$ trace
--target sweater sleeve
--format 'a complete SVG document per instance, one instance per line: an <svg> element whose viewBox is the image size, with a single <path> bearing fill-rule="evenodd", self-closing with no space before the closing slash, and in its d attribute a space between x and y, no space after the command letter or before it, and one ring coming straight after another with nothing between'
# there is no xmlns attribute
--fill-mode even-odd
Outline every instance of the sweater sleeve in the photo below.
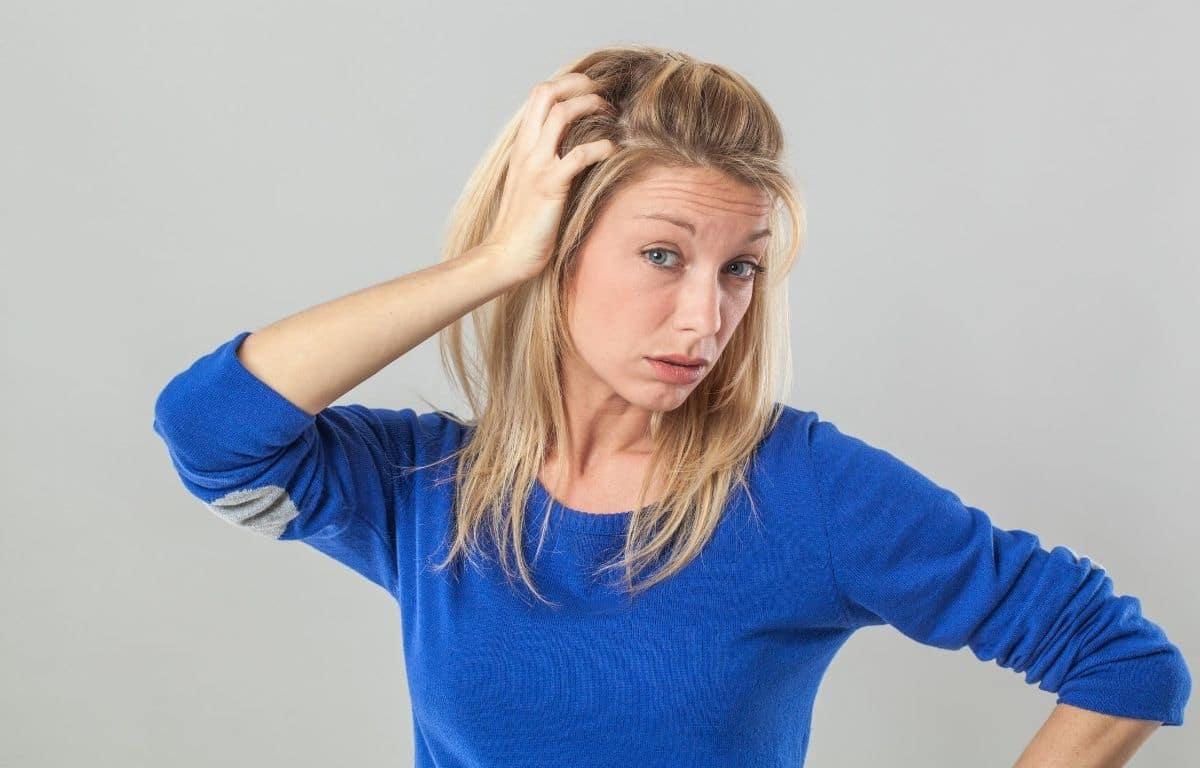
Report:
<svg viewBox="0 0 1200 768"><path fill-rule="evenodd" d="M155 401L153 430L164 440L174 467L186 489L227 522L277 540L299 540L348 566L394 595L397 579L394 462L396 451L410 452L415 413L355 405L329 406L314 416L289 401L245 368L235 353L250 331L244 331L197 360L168 382Z"/></svg>
<svg viewBox="0 0 1200 768"><path fill-rule="evenodd" d="M1181 725L1191 686L1191 676L1181 653L1159 626L1143 617L1138 597L1113 594L1113 582L1101 566L1061 545L1045 550L1034 532L996 528L982 510L963 504L959 498L886 451L839 431L835 424L812 417L805 435L823 502L833 575L848 627L887 623L918 642L945 649L969 647L982 662L994 659L999 666L1026 673L1026 682L1058 695L1056 701L1107 714Z"/></svg>

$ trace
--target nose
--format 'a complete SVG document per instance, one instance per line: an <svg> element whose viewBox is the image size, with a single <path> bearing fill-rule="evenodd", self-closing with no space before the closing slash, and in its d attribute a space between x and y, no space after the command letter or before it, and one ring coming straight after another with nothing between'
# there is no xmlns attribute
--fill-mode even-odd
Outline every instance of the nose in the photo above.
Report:
<svg viewBox="0 0 1200 768"><path fill-rule="evenodd" d="M690 279L682 281L676 301L676 325L681 330L690 330L700 337L716 336L721 326L722 288L720 278L701 274L697 274Z"/></svg>

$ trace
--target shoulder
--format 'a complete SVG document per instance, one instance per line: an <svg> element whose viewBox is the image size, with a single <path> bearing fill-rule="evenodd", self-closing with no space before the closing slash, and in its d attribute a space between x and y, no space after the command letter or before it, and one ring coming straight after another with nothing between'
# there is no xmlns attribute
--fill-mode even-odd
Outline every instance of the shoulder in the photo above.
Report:
<svg viewBox="0 0 1200 768"><path fill-rule="evenodd" d="M755 483L760 484L765 494L781 494L790 498L804 495L804 488L813 476L812 452L810 446L813 427L819 420L816 412L776 402L772 423L757 448L753 461L754 469L752 475Z"/></svg>
<svg viewBox="0 0 1200 768"><path fill-rule="evenodd" d="M768 433L763 437L762 452L768 455L785 455L794 460L799 455L807 454L817 431L817 425L822 423L816 411L802 409L780 402L776 402L777 417Z"/></svg>
<svg viewBox="0 0 1200 768"><path fill-rule="evenodd" d="M849 453L864 452L887 452L840 428L833 420L821 417L819 411L802 409L777 402L780 413L778 421L764 442L770 446L770 450L782 452L794 459L799 456L803 456L817 463Z"/></svg>
<svg viewBox="0 0 1200 768"><path fill-rule="evenodd" d="M820 416L819 412L777 403L780 417L762 443L761 451L765 472L774 477L786 477L789 485L808 482L825 485L861 485L865 476L876 479L891 478L904 482L910 481L907 465L889 451L841 429L834 421Z"/></svg>

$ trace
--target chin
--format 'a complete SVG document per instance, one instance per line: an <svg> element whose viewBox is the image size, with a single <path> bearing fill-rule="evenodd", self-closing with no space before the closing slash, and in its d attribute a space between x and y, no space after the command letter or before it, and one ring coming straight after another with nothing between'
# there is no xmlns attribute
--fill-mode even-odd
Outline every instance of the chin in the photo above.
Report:
<svg viewBox="0 0 1200 768"><path fill-rule="evenodd" d="M633 404L650 411L670 411L680 407L691 393L694 387L684 388L660 382L653 382L654 387L659 391L650 393L645 397L638 400L630 400Z"/></svg>

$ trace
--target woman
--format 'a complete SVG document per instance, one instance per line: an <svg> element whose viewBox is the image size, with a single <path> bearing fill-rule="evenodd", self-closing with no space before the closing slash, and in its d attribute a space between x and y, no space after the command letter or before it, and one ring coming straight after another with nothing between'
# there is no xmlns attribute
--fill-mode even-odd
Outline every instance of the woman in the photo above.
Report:
<svg viewBox="0 0 1200 768"><path fill-rule="evenodd" d="M1180 652L1129 596L1115 596L1104 569L1060 546L1046 551L1032 532L995 528L985 514L891 455L775 398L789 387L785 277L802 243L805 216L782 158L782 128L761 95L738 74L674 51L628 45L594 51L535 88L471 177L458 204L441 263L235 336L168 383L155 404L155 424L186 487L225 519L276 539L300 539L384 587L400 604L419 765L800 765L807 750L812 705L820 679L835 653L857 628L887 623L923 644L972 652L1026 676L1109 737L1086 744L1094 756L1129 755L1158 723L1180 725L1191 679ZM331 403L439 330L444 353L478 418ZM469 312L481 352L468 362L460 320ZM1062 748L1060 731L1038 749Z"/></svg>

